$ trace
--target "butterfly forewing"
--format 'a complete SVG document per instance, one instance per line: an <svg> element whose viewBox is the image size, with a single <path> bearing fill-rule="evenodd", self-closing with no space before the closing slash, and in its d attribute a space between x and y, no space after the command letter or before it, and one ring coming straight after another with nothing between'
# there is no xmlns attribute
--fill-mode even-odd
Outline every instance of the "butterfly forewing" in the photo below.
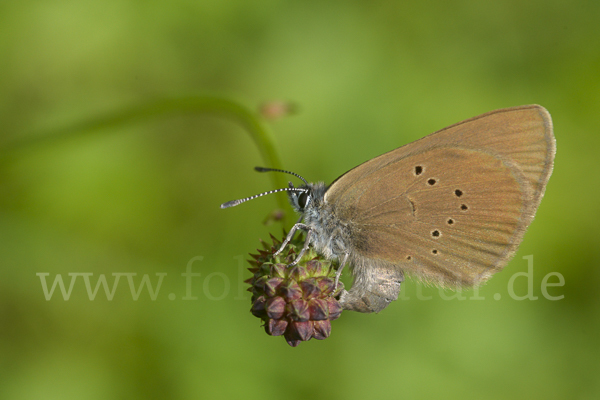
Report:
<svg viewBox="0 0 600 400"><path fill-rule="evenodd" d="M480 283L504 266L516 249L542 197L552 167L554 143L548 114L540 106L527 106L493 112L450 127L364 163L340 177L328 189L325 198L341 221L351 228L354 251L362 258L405 270L425 280L446 286L466 286Z"/></svg>

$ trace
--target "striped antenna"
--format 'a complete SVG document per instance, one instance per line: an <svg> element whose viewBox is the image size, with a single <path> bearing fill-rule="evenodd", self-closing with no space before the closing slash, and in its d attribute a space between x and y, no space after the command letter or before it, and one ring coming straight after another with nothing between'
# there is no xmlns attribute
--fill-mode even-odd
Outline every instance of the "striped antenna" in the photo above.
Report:
<svg viewBox="0 0 600 400"><path fill-rule="evenodd" d="M273 190L245 198L244 199L234 200L221 204L220 208L223 209L233 207L250 200L266 195L283 191L307 192L308 192L308 189L302 188L295 188L291 187L289 188L285 188Z"/></svg>
<svg viewBox="0 0 600 400"><path fill-rule="evenodd" d="M309 185L309 183L301 176L300 175L293 172L279 169L268 168L262 167L255 167L256 172L280 172L289 174L295 176L300 179L307 185Z"/></svg>

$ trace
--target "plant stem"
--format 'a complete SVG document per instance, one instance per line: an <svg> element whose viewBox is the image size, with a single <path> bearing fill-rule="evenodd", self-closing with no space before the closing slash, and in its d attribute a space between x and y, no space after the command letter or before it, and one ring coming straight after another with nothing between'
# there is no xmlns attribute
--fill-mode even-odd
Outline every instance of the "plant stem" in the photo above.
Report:
<svg viewBox="0 0 600 400"><path fill-rule="evenodd" d="M0 150L0 157L4 159L18 151L63 140L84 134L96 133L132 122L138 122L164 115L187 113L215 115L234 121L243 127L254 141L266 167L282 169L281 161L275 147L274 138L269 128L258 113L233 100L221 97L207 96L186 96L188 97L164 98L151 101L77 123L67 127L31 135L3 146ZM284 192L277 194L277 202L280 209L288 211L285 215L289 214L289 205ZM283 174L270 174L275 188L287 187Z"/></svg>

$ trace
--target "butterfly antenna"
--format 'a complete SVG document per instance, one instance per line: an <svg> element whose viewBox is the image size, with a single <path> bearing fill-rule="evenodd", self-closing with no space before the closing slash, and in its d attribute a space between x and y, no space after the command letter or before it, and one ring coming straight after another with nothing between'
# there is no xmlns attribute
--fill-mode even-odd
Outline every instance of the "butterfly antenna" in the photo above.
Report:
<svg viewBox="0 0 600 400"><path fill-rule="evenodd" d="M293 172L279 169L260 167L255 167L256 172L280 172L289 174L295 176L300 179L308 186L308 182L301 176L300 175Z"/></svg>
<svg viewBox="0 0 600 400"><path fill-rule="evenodd" d="M291 187L289 188L285 188L273 190L265 192L252 196L242 199L234 200L221 204L220 208L223 209L233 207L250 200L270 194L279 192L284 191L307 192L308 192L308 189L302 188L295 188Z"/></svg>

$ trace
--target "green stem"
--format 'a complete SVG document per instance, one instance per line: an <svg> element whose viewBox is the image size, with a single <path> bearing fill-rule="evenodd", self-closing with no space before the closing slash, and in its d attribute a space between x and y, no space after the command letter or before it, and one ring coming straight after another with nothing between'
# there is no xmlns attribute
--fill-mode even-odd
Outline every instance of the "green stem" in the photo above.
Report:
<svg viewBox="0 0 600 400"><path fill-rule="evenodd" d="M133 122L142 121L164 115L185 113L217 115L235 122L242 126L249 134L258 148L265 166L273 168L282 169L281 162L275 147L273 135L258 113L233 100L210 96L191 96L187 97L167 98L147 102L143 104L126 108L122 110L75 124L64 128L37 134L29 135L25 138L3 146L0 150L0 157L4 158L20 150L55 142L77 136L85 133L89 134ZM287 187L283 174L272 173L271 177L275 188ZM285 192L277 194L278 207L283 210L289 210Z"/></svg>

